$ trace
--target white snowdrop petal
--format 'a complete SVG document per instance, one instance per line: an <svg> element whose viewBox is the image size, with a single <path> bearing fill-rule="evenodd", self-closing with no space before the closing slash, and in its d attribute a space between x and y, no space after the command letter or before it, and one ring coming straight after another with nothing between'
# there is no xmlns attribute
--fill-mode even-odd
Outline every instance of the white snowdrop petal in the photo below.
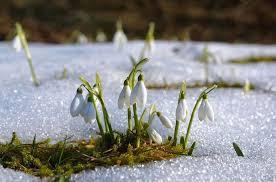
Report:
<svg viewBox="0 0 276 182"><path fill-rule="evenodd" d="M214 113L212 107L209 103L207 99L205 104L206 114L208 118L210 121L214 121Z"/></svg>
<svg viewBox="0 0 276 182"><path fill-rule="evenodd" d="M130 105L130 100L131 90L129 86L127 86L129 85L125 86L125 95L124 102L125 100L125 104L128 108Z"/></svg>
<svg viewBox="0 0 276 182"><path fill-rule="evenodd" d="M85 122L90 123L96 119L96 112L94 107L91 102L88 102L85 108L83 113L83 117L85 121Z"/></svg>
<svg viewBox="0 0 276 182"><path fill-rule="evenodd" d="M183 105L181 101L180 101L177 106L176 111L176 120L181 121L182 121L183 117L182 118L183 112L182 113L183 107Z"/></svg>
<svg viewBox="0 0 276 182"><path fill-rule="evenodd" d="M183 99L181 99L177 106L176 113L176 120L184 122L187 115L187 105L185 100Z"/></svg>
<svg viewBox="0 0 276 182"><path fill-rule="evenodd" d="M13 40L12 42L13 48L17 51L15 52L20 52L22 49L22 45L20 39L18 35L16 35Z"/></svg>
<svg viewBox="0 0 276 182"><path fill-rule="evenodd" d="M203 121L204 120L206 116L205 111L205 101L204 98L201 102L200 106L198 110L198 117L200 121Z"/></svg>
<svg viewBox="0 0 276 182"><path fill-rule="evenodd" d="M149 45L149 51L152 55L154 53L155 49L155 41L154 40L150 40Z"/></svg>
<svg viewBox="0 0 276 182"><path fill-rule="evenodd" d="M124 86L119 96L118 101L118 108L121 109L125 106L129 107L130 105L130 97L131 91L129 86L127 85L128 86Z"/></svg>
<svg viewBox="0 0 276 182"><path fill-rule="evenodd" d="M162 114L158 116L163 125L168 128L172 128L173 126L171 120L167 117Z"/></svg>
<svg viewBox="0 0 276 182"><path fill-rule="evenodd" d="M146 104L147 100L147 90L143 81L140 81L136 84L138 84L138 88L137 99L137 103L140 108L144 108Z"/></svg>
<svg viewBox="0 0 276 182"><path fill-rule="evenodd" d="M133 89L130 96L130 104L133 105L135 103L137 103L137 97L139 86L138 82Z"/></svg>
<svg viewBox="0 0 276 182"><path fill-rule="evenodd" d="M121 49L125 46L127 42L127 38L123 31L120 30L118 31L114 34L113 41L114 45L116 49Z"/></svg>
<svg viewBox="0 0 276 182"><path fill-rule="evenodd" d="M83 98L82 94L78 94L80 93L76 94L74 98L71 103L70 109L70 113L72 117L75 117L79 115L83 107L84 102L84 98Z"/></svg>
<svg viewBox="0 0 276 182"><path fill-rule="evenodd" d="M118 99L118 108L121 109L123 108L125 100L125 93L126 95L125 90L126 92L125 88L126 87L124 87L121 92Z"/></svg>
<svg viewBox="0 0 276 182"><path fill-rule="evenodd" d="M189 112L188 106L186 100L185 99L183 100L184 106L183 104L184 116L184 121L185 121Z"/></svg>
<svg viewBox="0 0 276 182"><path fill-rule="evenodd" d="M148 133L151 140L152 139L155 143L159 144L162 144L162 138L160 134L155 130L153 128L149 127L147 130Z"/></svg>

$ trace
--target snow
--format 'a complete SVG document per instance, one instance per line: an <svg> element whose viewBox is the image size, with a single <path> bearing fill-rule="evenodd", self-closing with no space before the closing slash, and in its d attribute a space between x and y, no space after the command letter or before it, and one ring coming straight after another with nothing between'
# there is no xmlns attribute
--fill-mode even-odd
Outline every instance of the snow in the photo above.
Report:
<svg viewBox="0 0 276 182"><path fill-rule="evenodd" d="M167 161L156 162L129 167L125 166L121 167L98 168L94 171L85 171L70 177L74 181L128 181L132 180L143 181L181 181L185 180L194 181L276 181L275 150L276 95L273 91L276 87L276 63L263 63L239 65L229 64L229 59L255 55L276 55L276 46L216 43L208 43L209 50L222 58L224 64L210 64L211 80L223 80L231 83L236 82L244 83L247 78L259 88L246 94L240 89L217 89L209 95L209 101L215 112L215 122L201 122L196 118L193 124L190 142L197 141L197 147L193 157L181 157ZM34 135L40 140L50 137L55 141L62 140L66 136L74 135L72 139L86 139L97 131L96 124L86 124L80 117L72 118L69 113L70 104L80 83L78 77L82 75L92 82L97 71L101 75L104 87L104 95L113 126L116 130L123 131L127 128L126 111L117 109L117 100L125 78L132 66L128 55L138 56L143 45L142 41L132 41L124 51L120 52L116 51L111 43L102 43L83 45L67 45L31 44L30 47L36 72L42 84L37 88L31 84L29 69L23 53L16 54L8 42L0 43L0 119L0 142L4 143L10 140L12 132L15 131L24 142L31 142ZM203 67L197 60L206 42L177 42L157 41L156 52L144 68L146 82L162 84L165 78L167 83L178 83L185 80L190 83L204 80ZM155 103L158 109L174 122L178 90L150 90L148 94L148 105ZM22 173L0 167L0 181L36 181L40 179ZM187 89L187 101L190 112L197 97L202 89ZM164 137L173 134L173 129L167 129L161 126L157 118L154 123L156 129ZM238 143L246 157L237 157L232 146L232 142ZM68 69L68 79L62 80L57 79L64 67ZM181 136L186 131L187 123L181 123Z"/></svg>

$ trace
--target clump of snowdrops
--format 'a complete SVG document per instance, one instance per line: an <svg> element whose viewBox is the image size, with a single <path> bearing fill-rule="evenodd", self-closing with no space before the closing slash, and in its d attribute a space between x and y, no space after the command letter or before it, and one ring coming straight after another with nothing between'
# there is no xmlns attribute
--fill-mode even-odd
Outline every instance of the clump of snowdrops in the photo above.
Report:
<svg viewBox="0 0 276 182"><path fill-rule="evenodd" d="M146 57L134 65L128 76L125 78L122 90L118 98L118 108L122 110L126 110L127 118L127 131L124 140L138 148L145 143L155 143L160 145L164 143L169 143L173 146L178 145L179 126L180 122L184 122L188 119L189 111L186 101L186 84L184 82L180 90L175 116L176 118L174 123L166 116L153 104L147 107L147 89L145 85L145 80L142 69L143 65L149 61ZM114 131L110 120L109 114L106 108L103 96L103 90L100 77L97 73L95 84L91 84L82 77L79 79L83 82L78 88L75 96L71 104L70 112L73 117L82 116L85 122L94 124L95 120L99 129L99 133L106 145L111 146L115 143L122 140L122 134L116 131ZM180 142L184 150L187 149L192 124L194 120L194 116L199 105L198 114L199 121L207 120L214 121L214 112L208 100L208 94L218 86L215 85L208 88L201 92L193 108L189 121L187 130L184 136L181 137ZM163 126L169 130L175 127L173 137L167 136L167 141L163 139L153 126L152 123L155 122L155 118L157 118ZM83 95L83 87L87 92L86 98ZM99 114L101 109L102 116ZM147 113L149 117L145 117ZM138 112L139 110L143 112Z"/></svg>

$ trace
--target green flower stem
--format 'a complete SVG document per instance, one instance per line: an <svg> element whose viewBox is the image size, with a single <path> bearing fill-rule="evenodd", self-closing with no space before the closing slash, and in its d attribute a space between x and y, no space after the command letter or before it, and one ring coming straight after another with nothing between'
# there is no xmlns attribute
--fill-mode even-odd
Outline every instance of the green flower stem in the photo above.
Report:
<svg viewBox="0 0 276 182"><path fill-rule="evenodd" d="M103 99L100 97L98 97L99 100L101 104L102 108L102 110L104 117L105 124L106 130L109 130L107 131L111 136L111 137L114 141L114 138L115 140L113 130L111 124L109 120L109 116L104 103Z"/></svg>
<svg viewBox="0 0 276 182"><path fill-rule="evenodd" d="M177 119L176 122L174 134L173 144L171 145L176 146L177 143L177 139L179 128L180 123Z"/></svg>
<svg viewBox="0 0 276 182"><path fill-rule="evenodd" d="M32 62L32 58L28 45L25 35L21 26L19 23L16 23L16 27L17 35L19 36L20 40L21 43L24 50L25 54L27 58L28 64L30 68L32 79L33 82L35 86L39 86L39 81L36 76L34 68Z"/></svg>
<svg viewBox="0 0 276 182"><path fill-rule="evenodd" d="M195 113L200 102L203 96L208 94L209 93L217 87L217 85L213 85L213 86L206 89L202 92L201 93L198 98L192 112L188 126L184 142L184 144L183 148L186 149L190 133L191 128L193 121Z"/></svg>
<svg viewBox="0 0 276 182"><path fill-rule="evenodd" d="M128 111L128 130L131 131L132 131L132 127L131 118L131 109L129 106Z"/></svg>
<svg viewBox="0 0 276 182"><path fill-rule="evenodd" d="M100 131L100 133L103 137L104 133L103 128L101 123L98 111L94 97L93 95L92 99L93 105L95 109L96 113L96 119L98 127Z"/></svg>
<svg viewBox="0 0 276 182"><path fill-rule="evenodd" d="M139 148L140 146L140 126L137 113L137 104L135 103L134 102L133 107L134 119L135 123L135 127L137 136L136 143L136 147Z"/></svg>
<svg viewBox="0 0 276 182"><path fill-rule="evenodd" d="M204 64L205 78L205 84L208 85L209 81L209 65L208 61L205 61Z"/></svg>

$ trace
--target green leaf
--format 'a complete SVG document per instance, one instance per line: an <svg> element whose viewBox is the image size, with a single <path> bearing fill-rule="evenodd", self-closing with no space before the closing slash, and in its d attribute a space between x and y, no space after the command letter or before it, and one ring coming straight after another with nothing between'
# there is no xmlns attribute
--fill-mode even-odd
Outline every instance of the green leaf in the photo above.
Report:
<svg viewBox="0 0 276 182"><path fill-rule="evenodd" d="M193 143L190 148L188 152L188 155L191 156L192 156L192 154L195 148L196 144L196 142L193 142Z"/></svg>
<svg viewBox="0 0 276 182"><path fill-rule="evenodd" d="M156 108L155 104L152 104L150 108L149 114L151 115L152 114L155 112L156 112Z"/></svg>
<svg viewBox="0 0 276 182"><path fill-rule="evenodd" d="M86 88L87 89L91 92L93 92L93 90L91 86L87 80L82 76L79 77L79 78L83 84Z"/></svg>
<svg viewBox="0 0 276 182"><path fill-rule="evenodd" d="M235 150L237 155L240 156L244 157L244 155L241 150L239 146L238 147L238 143L237 145L234 141L233 144L234 150Z"/></svg>
<svg viewBox="0 0 276 182"><path fill-rule="evenodd" d="M103 92L101 79L98 73L96 73L96 83L98 90L100 96L103 97Z"/></svg>
<svg viewBox="0 0 276 182"><path fill-rule="evenodd" d="M144 58L142 59L137 63L134 65L129 75L128 74L129 85L131 89L133 89L135 84L136 73L139 71L141 72L142 68L143 65L148 62L148 58Z"/></svg>
<svg viewBox="0 0 276 182"><path fill-rule="evenodd" d="M139 120L139 123L142 123L140 122L144 120L144 117L146 113L147 108L145 108L142 113Z"/></svg>
<svg viewBox="0 0 276 182"><path fill-rule="evenodd" d="M136 67L136 70L142 70L142 66L150 60L148 58L144 58L142 59L137 63L135 67Z"/></svg>

